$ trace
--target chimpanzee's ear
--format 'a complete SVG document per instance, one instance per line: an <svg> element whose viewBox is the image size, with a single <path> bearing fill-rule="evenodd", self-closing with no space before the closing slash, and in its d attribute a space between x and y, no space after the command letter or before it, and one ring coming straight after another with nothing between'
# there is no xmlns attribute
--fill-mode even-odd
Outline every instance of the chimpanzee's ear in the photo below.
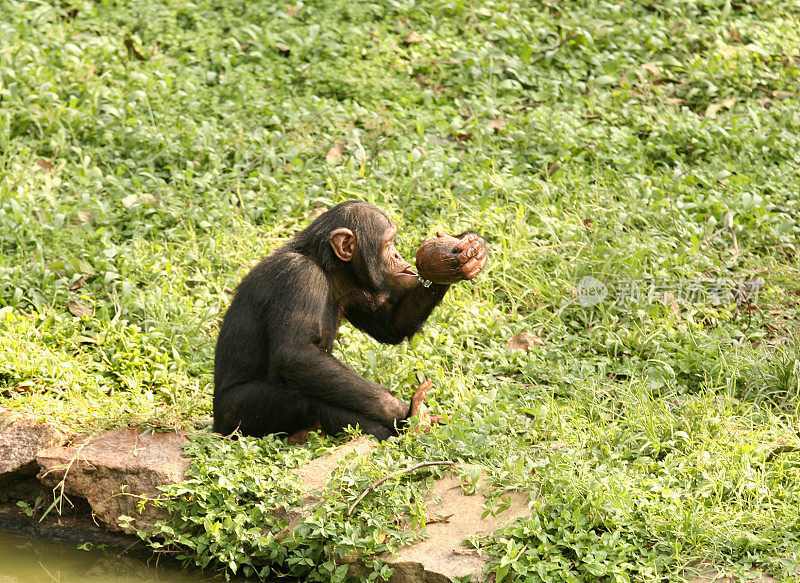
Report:
<svg viewBox="0 0 800 583"><path fill-rule="evenodd" d="M329 240L331 246L337 257L343 261L351 261L355 252L356 246L356 239L354 233L350 230L346 228L339 228L331 233Z"/></svg>

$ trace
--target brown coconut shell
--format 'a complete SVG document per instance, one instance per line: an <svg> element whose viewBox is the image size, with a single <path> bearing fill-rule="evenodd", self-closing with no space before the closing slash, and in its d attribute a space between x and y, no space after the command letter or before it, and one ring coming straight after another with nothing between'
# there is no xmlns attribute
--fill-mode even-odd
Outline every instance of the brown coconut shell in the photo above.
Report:
<svg viewBox="0 0 800 583"><path fill-rule="evenodd" d="M435 283L444 284L450 284L463 280L464 276L457 257L458 253L456 246L460 240L450 236L446 236L427 240L422 243L416 254L416 268L420 276Z"/></svg>

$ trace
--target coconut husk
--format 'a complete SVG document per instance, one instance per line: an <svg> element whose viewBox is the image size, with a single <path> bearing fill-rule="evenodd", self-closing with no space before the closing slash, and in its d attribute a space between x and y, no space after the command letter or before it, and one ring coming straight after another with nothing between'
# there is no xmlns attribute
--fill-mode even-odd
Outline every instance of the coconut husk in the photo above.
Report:
<svg viewBox="0 0 800 583"><path fill-rule="evenodd" d="M445 236L424 241L419 248L416 255L416 268L420 276L435 283L450 284L463 280L464 276L458 260L458 250L456 246L460 240L450 236Z"/></svg>

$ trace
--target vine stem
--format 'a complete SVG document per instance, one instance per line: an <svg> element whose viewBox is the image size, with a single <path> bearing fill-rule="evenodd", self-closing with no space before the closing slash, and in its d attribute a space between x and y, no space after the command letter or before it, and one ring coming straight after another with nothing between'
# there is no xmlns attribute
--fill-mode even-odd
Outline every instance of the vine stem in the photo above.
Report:
<svg viewBox="0 0 800 583"><path fill-rule="evenodd" d="M544 50L542 55L538 57L529 63L529 66L533 65L539 62L545 58L548 53L556 51L580 34L578 33L580 32L574 31L556 45L548 49Z"/></svg>
<svg viewBox="0 0 800 583"><path fill-rule="evenodd" d="M455 465L456 462L452 461L426 461L415 465L392 473L384 476L370 485L353 503L349 508L346 514L346 517L350 517L355 508L366 496L368 494L382 484L393 477L411 472L422 467L442 465L446 465L450 466Z"/></svg>

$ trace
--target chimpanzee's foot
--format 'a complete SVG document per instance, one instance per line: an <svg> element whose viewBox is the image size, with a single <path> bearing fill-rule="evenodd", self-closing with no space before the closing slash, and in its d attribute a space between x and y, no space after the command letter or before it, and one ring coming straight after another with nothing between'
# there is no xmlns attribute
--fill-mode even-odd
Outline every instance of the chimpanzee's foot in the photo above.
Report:
<svg viewBox="0 0 800 583"><path fill-rule="evenodd" d="M415 392L412 397L410 415L411 417L418 416L421 422L420 428L427 432L432 425L440 423L443 418L441 415L431 415L424 401L427 395L427 391L432 388L432 383L431 379L426 379Z"/></svg>
<svg viewBox="0 0 800 583"><path fill-rule="evenodd" d="M410 417L417 416L423 408L427 413L427 407L424 406L424 400L427 395L427 391L432 388L432 379L427 379L422 383L421 383L413 395L411 401Z"/></svg>
<svg viewBox="0 0 800 583"><path fill-rule="evenodd" d="M295 432L287 437L287 443L293 445L305 444L309 440L311 432L319 432L321 436L327 435L319 423L313 427Z"/></svg>

